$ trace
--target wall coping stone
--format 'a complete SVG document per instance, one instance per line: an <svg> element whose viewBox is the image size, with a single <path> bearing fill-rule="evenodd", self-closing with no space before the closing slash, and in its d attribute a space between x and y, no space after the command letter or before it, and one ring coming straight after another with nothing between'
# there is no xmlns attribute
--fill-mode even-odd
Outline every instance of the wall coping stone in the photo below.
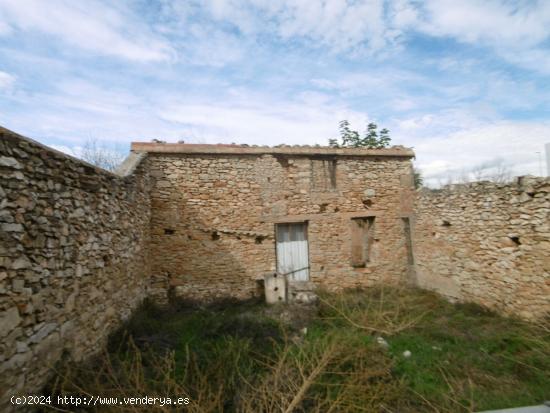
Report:
<svg viewBox="0 0 550 413"><path fill-rule="evenodd" d="M64 159L93 169L96 173L106 175L117 178L123 178L132 175L135 170L140 163L146 156L146 154L141 154L131 153L119 167L113 172L92 164L74 156L67 154L49 146L43 144L35 140L19 134L1 126L0 127L0 140L9 141L24 141L31 145L37 146L58 158Z"/></svg>
<svg viewBox="0 0 550 413"><path fill-rule="evenodd" d="M378 149L356 148L340 148L307 146L281 146L272 147L266 146L250 146L226 144L193 144L171 143L147 142L131 142L131 150L136 152L159 153L186 154L215 154L225 155L229 154L240 155L261 155L265 154L282 155L316 155L349 156L397 157L410 158L415 157L414 151L410 148L406 148L402 146L395 146L388 148Z"/></svg>

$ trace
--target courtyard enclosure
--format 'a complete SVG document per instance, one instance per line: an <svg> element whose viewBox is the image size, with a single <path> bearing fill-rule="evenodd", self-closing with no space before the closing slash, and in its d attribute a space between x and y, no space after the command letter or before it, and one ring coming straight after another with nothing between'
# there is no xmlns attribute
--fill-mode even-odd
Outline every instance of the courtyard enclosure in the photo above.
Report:
<svg viewBox="0 0 550 413"><path fill-rule="evenodd" d="M396 147L376 150L294 146L265 147L147 143L133 143L130 157L117 174L107 172L0 127L0 358L1 410L6 410L8 395L38 392L51 376L51 367L65 354L69 359L80 360L100 351L109 333L131 314L145 296L163 304L173 295L201 301L229 297L243 299L262 294L261 283L265 278L274 289L286 285L277 274L286 275L297 295L305 293L299 283L335 290L379 284L415 285L434 290L455 301L472 301L505 314L538 321L550 314L550 179L525 177L510 185L479 183L436 191L414 190L410 148ZM285 297L279 290L272 300L281 302Z"/></svg>

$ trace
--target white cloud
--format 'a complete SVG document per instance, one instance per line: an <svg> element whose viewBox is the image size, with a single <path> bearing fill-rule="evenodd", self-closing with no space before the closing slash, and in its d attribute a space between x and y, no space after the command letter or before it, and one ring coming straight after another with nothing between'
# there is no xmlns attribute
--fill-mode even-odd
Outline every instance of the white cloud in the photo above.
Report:
<svg viewBox="0 0 550 413"><path fill-rule="evenodd" d="M395 27L401 29L408 29L412 27L418 23L419 17L419 10L408 0L394 0L391 4L390 9L391 19Z"/></svg>
<svg viewBox="0 0 550 413"><path fill-rule="evenodd" d="M161 38L153 33L145 23L133 17L129 10L120 11L97 1L77 2L58 0L43 1L39 0L2 0L0 4L0 16L4 21L4 25L8 24L22 31L35 31L58 37L67 43L82 49L102 55L115 56L137 61L159 61L169 59L172 53L170 45Z"/></svg>
<svg viewBox="0 0 550 413"><path fill-rule="evenodd" d="M538 48L533 49L519 50L508 50L504 49L499 51L499 54L508 61L521 67L541 73L546 75L550 74L550 52L548 49Z"/></svg>
<svg viewBox="0 0 550 413"><path fill-rule="evenodd" d="M196 56L195 62L211 60L216 67L244 58L246 46L255 45L254 40L264 35L274 35L284 41L304 40L312 47L327 47L337 52L355 53L363 51L385 53L404 43L407 35L416 31L437 37L449 37L465 43L492 47L502 57L515 64L550 74L550 57L543 45L550 37L550 2L544 1L462 0L430 0L420 3L409 0L363 0L359 1L329 0L318 2L307 0L208 0L182 3L174 0L163 0L156 24L150 25L122 2L106 3L96 0L73 2L65 0L1 0L0 5L0 35L7 35L15 30L37 31L61 38L65 42L94 53L120 57L137 61L159 61L174 58L176 48L186 55ZM180 37L169 42L163 35L179 33ZM227 23L238 29L240 36L228 29Z"/></svg>
<svg viewBox="0 0 550 413"><path fill-rule="evenodd" d="M370 49L375 51L383 49L386 45L392 41L392 36L388 29L384 20L383 1L379 0L365 1L351 4L341 0L328 0L324 2L314 2L305 0L301 1L286 2L284 9L279 12L279 33L283 38L298 37L308 38L316 42L320 42L339 51L348 50L360 45L365 44Z"/></svg>
<svg viewBox="0 0 550 413"><path fill-rule="evenodd" d="M415 30L437 37L449 37L464 43L491 47L499 56L516 65L546 74L550 73L550 59L547 45L543 46L550 38L550 1L531 1L523 0L515 1L489 0L482 1L474 0L428 0L419 7L421 18L416 21Z"/></svg>
<svg viewBox="0 0 550 413"><path fill-rule="evenodd" d="M230 63L239 61L245 56L245 42L241 40L235 35L211 26L207 27L201 25L195 24L190 27L190 39L184 44L180 46L184 48L185 59L197 65L206 65L216 67L222 67Z"/></svg>
<svg viewBox="0 0 550 413"><path fill-rule="evenodd" d="M0 36L2 35L6 35L10 33L11 33L12 30L10 26L5 22L1 20L1 16L2 17L0 14Z"/></svg>
<svg viewBox="0 0 550 413"><path fill-rule="evenodd" d="M123 143L132 140L148 140L155 138L171 141L180 140L211 143L226 142L273 145L278 143L295 144L327 144L328 139L338 135L338 121L349 118L353 126L365 127L365 115L351 110L341 103L336 104L326 95L316 92L306 92L299 94L291 101L276 100L269 95L260 95L245 89L235 89L223 97L196 97L183 100L169 91L151 92L148 97L113 87L108 89L78 79L68 79L59 84L55 94L36 94L17 97L19 103L26 105L27 110L4 114L10 119L6 126L29 136L43 139L53 137L70 143L64 144L69 148L91 138Z"/></svg>
<svg viewBox="0 0 550 413"><path fill-rule="evenodd" d="M399 128L405 132L409 132L411 131L429 127L434 121L434 115L430 114L426 114L419 117L415 117L402 120L398 122Z"/></svg>
<svg viewBox="0 0 550 413"><path fill-rule="evenodd" d="M2 106L2 118L0 122L4 126L23 134L47 142L52 138L57 145L61 141L70 148L80 145L88 138L121 143L126 143L132 140L149 140L153 138L176 138L180 136L178 128L169 125L154 115L155 107L144 94L125 90L116 86L104 87L78 79L70 78L58 83L56 90L45 92L23 93L10 97L16 104ZM24 106L25 110L17 109Z"/></svg>
<svg viewBox="0 0 550 413"><path fill-rule="evenodd" d="M394 111L408 111L417 108L418 106L417 101L416 103L414 99L411 98L403 97L401 98L397 98L391 101L390 106Z"/></svg>
<svg viewBox="0 0 550 413"><path fill-rule="evenodd" d="M500 160L513 171L514 175L539 174L538 152L544 152L544 143L550 141L550 123L500 121L494 123L465 128L460 131L436 136L426 139L419 140L414 144L418 166L422 171L428 183L436 185L441 182L446 182L449 176L456 177L462 173L470 171L480 165L492 162L496 159Z"/></svg>
<svg viewBox="0 0 550 413"><path fill-rule="evenodd" d="M414 145L415 142L448 136L452 133L468 130L473 130L498 121L498 119L491 110L485 110L483 106L470 106L467 108L443 109L439 111L431 113L425 113L403 118L398 117L392 119L390 129L392 132L392 136L408 145Z"/></svg>
<svg viewBox="0 0 550 413"><path fill-rule="evenodd" d="M324 90L334 92L346 97L365 96L392 96L402 100L407 98L404 91L409 85L414 84L422 87L428 90L434 88L434 84L429 78L416 74L412 72L395 68L385 68L384 70L376 69L372 69L359 72L335 73L331 78L315 78L310 81L312 85Z"/></svg>
<svg viewBox="0 0 550 413"><path fill-rule="evenodd" d="M210 13L214 20L219 21L228 21L238 27L240 31L246 34L249 34L257 32L262 28L262 24L258 20L254 14L254 3L262 3L237 0L207 0L202 2L201 1L201 6L206 8ZM270 8L277 7L274 1L273 4Z"/></svg>
<svg viewBox="0 0 550 413"><path fill-rule="evenodd" d="M4 90L11 89L15 83L16 77L8 73L1 71L0 72L0 90Z"/></svg>
<svg viewBox="0 0 550 413"><path fill-rule="evenodd" d="M458 2L454 0L427 0L421 3L410 0L363 0L357 1L335 0L316 1L306 0L283 0L275 2L268 0L210 0L188 3L184 6L174 1L166 0L167 8L187 22L201 13L214 22L232 25L248 38L268 33L286 41L307 40L312 47L325 46L337 52L353 53L359 51L386 53L397 45L401 45L407 35L416 31L436 37L449 37L465 43L486 45L495 49L506 58L506 51L513 50L523 52L534 49L548 39L550 23L550 2L489 0L465 0ZM525 56L526 60L532 60L534 56ZM517 55L513 53L509 57L518 59Z"/></svg>
<svg viewBox="0 0 550 413"><path fill-rule="evenodd" d="M453 170L452 165L449 161L444 160L440 159L436 159L428 162L420 163L418 166L425 180L427 181L426 184L431 183L435 179L442 177L449 173L449 171ZM418 152L416 156L419 156Z"/></svg>
<svg viewBox="0 0 550 413"><path fill-rule="evenodd" d="M476 43L480 42L497 47L518 47L522 48L535 46L548 38L550 23L550 2L519 1L515 2L495 0L462 0L458 2L454 0L430 0L424 3L423 2L427 17L421 30L435 36L450 36L467 43Z"/></svg>
<svg viewBox="0 0 550 413"><path fill-rule="evenodd" d="M318 2L307 0L250 0L160 1L162 14L140 16L131 8L140 2L0 0L0 36L22 36L26 44L43 34L49 47L53 36L92 54L120 57L134 61L168 61L177 51L179 64L151 66L146 74L112 64L113 71L100 72L89 60L80 60L39 44L19 50L8 50L9 40L1 51L22 69L14 72L26 88L2 103L2 115L16 130L35 136L54 136L76 144L89 137L124 141L157 138L173 141L180 139L213 143L234 141L255 144L326 144L328 138L338 136L338 121L350 119L353 129L362 130L368 120L363 108L372 108L385 115L394 143L414 146L421 166L429 181L500 157L521 173L537 173L537 148L550 139L550 124L542 122L507 122L499 118L516 109L534 117L546 112L550 97L540 86L544 78L514 72L493 57L490 48L509 62L544 73L550 73L550 54L547 50L550 21L550 2L521 1L428 0L424 2L404 0L329 0ZM487 59L478 56L479 48L451 55L438 45L428 55L438 57L415 60L417 49L387 62L380 60L348 64L348 57L358 51L381 52L406 42L405 36L416 32L488 48ZM0 72L0 90L13 89L16 75ZM303 45L342 52L341 56L313 52ZM87 81L66 78L79 71ZM244 64L228 71L219 68L238 62ZM213 65L205 70L194 70L190 65ZM263 90L262 94L253 94L250 89ZM274 70L267 68L272 57Z"/></svg>
<svg viewBox="0 0 550 413"><path fill-rule="evenodd" d="M310 103L305 104L300 101L273 101L266 97L251 96L231 102L195 104L182 102L176 102L166 105L160 109L159 116L163 119L182 126L188 135L187 138L202 139L209 143L230 142L270 145L281 143L292 144L316 144L327 145L328 139L338 135L338 122L343 119L348 119L354 124L364 125L365 115L354 111L344 106L325 103L319 96L307 94L301 97Z"/></svg>
<svg viewBox="0 0 550 413"><path fill-rule="evenodd" d="M190 21L191 17L201 12L206 13L209 19L234 26L247 38L258 36L268 33L284 41L303 40L313 47L323 46L338 52L364 50L378 53L394 43L400 32L392 27L384 11L384 0L366 0L351 2L344 0L327 0L320 2L305 0L284 0L276 2L268 0L207 0L193 3L194 6L181 7L175 2L168 1L166 9L176 14L183 20ZM401 24L410 19L404 9L397 20Z"/></svg>

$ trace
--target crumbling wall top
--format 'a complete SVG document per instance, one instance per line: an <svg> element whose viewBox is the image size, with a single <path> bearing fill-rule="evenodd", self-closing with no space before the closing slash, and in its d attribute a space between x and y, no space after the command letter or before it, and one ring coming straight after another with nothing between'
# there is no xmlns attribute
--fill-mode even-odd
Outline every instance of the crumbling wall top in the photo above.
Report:
<svg viewBox="0 0 550 413"><path fill-rule="evenodd" d="M512 181L503 183L488 181L478 181L466 183L449 184L439 188L433 188L425 187L421 188L419 192L424 196L436 196L440 194L444 194L466 192L476 192L489 193L501 190L515 190L529 192L533 190L532 187L537 187L540 192L548 192L550 189L550 177L541 177L529 175L515 177Z"/></svg>

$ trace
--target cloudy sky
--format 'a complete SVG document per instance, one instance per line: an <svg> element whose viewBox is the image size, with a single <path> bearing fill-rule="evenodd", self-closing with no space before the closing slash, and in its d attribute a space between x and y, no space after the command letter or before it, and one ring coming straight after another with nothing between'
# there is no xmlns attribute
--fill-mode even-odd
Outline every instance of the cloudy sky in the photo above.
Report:
<svg viewBox="0 0 550 413"><path fill-rule="evenodd" d="M200 0L140 0L118 1L82 0L0 0L0 125L66 151L80 146L88 139L103 140L127 151L129 141L157 138L169 141L265 144L326 144L328 139L338 135L338 121L347 119L361 131L370 120L391 130L392 143L415 147L417 164L431 183L485 164L505 163L517 174L540 174L539 158L550 139L550 0L519 0L386 0Z"/></svg>

